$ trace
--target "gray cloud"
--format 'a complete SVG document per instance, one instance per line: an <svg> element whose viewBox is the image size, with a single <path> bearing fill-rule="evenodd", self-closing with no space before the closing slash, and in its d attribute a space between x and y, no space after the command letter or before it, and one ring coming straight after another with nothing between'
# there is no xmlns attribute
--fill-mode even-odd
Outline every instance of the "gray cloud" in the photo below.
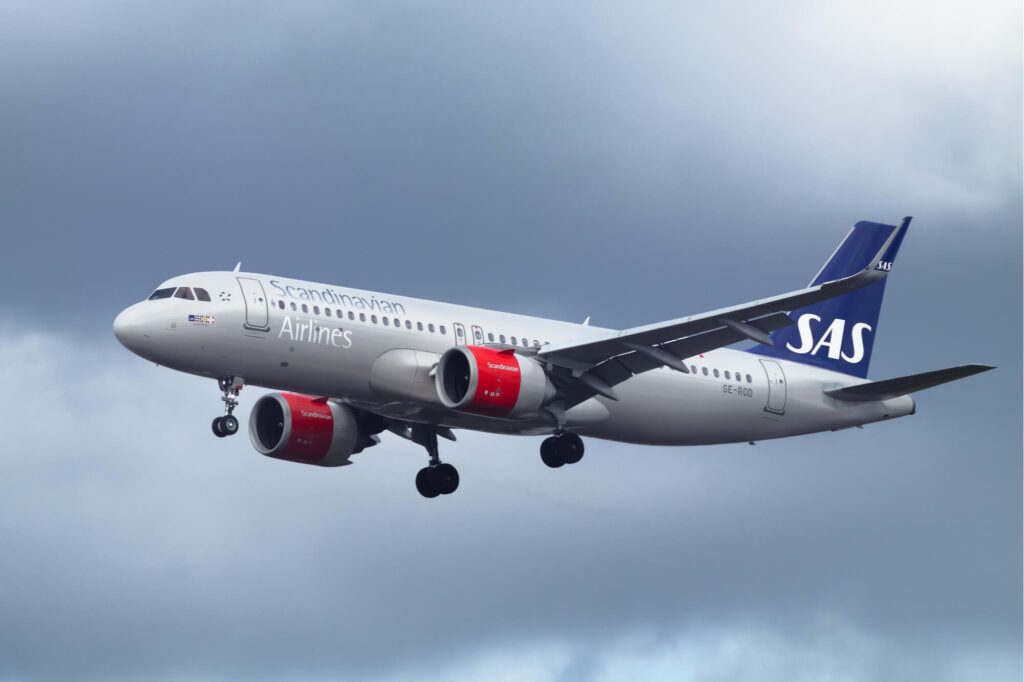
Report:
<svg viewBox="0 0 1024 682"><path fill-rule="evenodd" d="M403 441L369 451L350 469L326 471L259 458L241 438L213 445L205 427L214 402L212 386L133 360L112 348L46 335L7 333L2 334L8 442L23 444L19 456L5 457L0 472L0 530L8 559L0 564L0 581L11 587L0 599L0 656L7 674L22 677L192 675L276 677L462 675L513 657L515 670L540 668L538 679L604 679L619 670L692 666L694 677L742 678L765 658L778 660L780 679L809 659L808 676L850 666L849 679L884 679L928 662L938 679L953 679L958 666L983 656L1000 670L1013 672L1020 545L1012 540L1020 489L1004 450L976 453L976 433L997 430L1004 413L986 415L965 431L932 405L913 420L791 441L679 451L592 442L585 467L564 477L545 470L534 453L535 439L505 439L465 433L449 451L466 481L458 496L439 506L415 496L410 479L423 455Z"/></svg>

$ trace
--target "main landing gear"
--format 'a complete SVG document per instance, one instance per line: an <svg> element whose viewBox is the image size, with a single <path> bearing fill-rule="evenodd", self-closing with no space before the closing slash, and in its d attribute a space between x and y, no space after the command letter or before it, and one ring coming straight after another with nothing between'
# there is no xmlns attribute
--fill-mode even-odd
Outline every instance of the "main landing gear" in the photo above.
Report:
<svg viewBox="0 0 1024 682"><path fill-rule="evenodd" d="M577 434L561 432L547 438L541 444L540 452L542 461L549 467L557 468L567 464L575 464L582 459L584 452L584 445L582 440Z"/></svg>
<svg viewBox="0 0 1024 682"><path fill-rule="evenodd" d="M223 394L221 399L225 404L225 415L214 419L212 423L212 431L218 437L223 437L233 435L239 431L239 421L233 414L233 410L239 405L237 398L244 385L244 380L240 377L218 378L218 384Z"/></svg>
<svg viewBox="0 0 1024 682"><path fill-rule="evenodd" d="M437 440L438 432L438 427L430 424L414 424L412 428L411 441L426 447L430 461L429 465L418 472L415 480L418 493L427 498L432 498L453 493L459 487L459 475L457 469L449 463L442 463L439 459Z"/></svg>

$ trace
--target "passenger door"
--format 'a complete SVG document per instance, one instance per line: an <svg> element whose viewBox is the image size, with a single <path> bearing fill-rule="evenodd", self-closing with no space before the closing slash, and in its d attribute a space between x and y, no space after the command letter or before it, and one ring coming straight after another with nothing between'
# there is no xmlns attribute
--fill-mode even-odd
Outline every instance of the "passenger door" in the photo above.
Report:
<svg viewBox="0 0 1024 682"><path fill-rule="evenodd" d="M244 326L248 329L263 331L269 331L269 319L268 304L262 284L257 278L236 277L241 289L246 309L246 317Z"/></svg>

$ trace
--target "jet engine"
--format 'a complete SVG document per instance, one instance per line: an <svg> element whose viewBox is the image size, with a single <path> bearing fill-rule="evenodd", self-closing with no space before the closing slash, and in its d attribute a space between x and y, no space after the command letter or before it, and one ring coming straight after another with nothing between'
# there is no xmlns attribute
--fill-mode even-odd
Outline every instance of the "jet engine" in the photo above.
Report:
<svg viewBox="0 0 1024 682"><path fill-rule="evenodd" d="M535 413L552 400L555 394L555 389L540 364L530 358L517 354L513 349L501 350L477 346L460 346L448 349L440 358L435 375L436 390L442 403L446 408L482 415L509 418L519 418Z"/></svg>
<svg viewBox="0 0 1024 682"><path fill-rule="evenodd" d="M373 442L360 426L355 413L347 406L331 402L326 399L287 393L273 393L262 396L253 407L249 422L250 439L255 449L263 455L289 461L325 466L339 466L350 464L349 457Z"/></svg>

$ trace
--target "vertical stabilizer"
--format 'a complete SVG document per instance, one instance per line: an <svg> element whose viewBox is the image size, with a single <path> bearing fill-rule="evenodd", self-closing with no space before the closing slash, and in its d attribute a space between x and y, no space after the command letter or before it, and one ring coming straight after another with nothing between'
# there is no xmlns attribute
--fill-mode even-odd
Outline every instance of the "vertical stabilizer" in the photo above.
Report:
<svg viewBox="0 0 1024 682"><path fill-rule="evenodd" d="M759 345L749 350L753 353L795 361L866 378L877 327L880 309L888 276L878 282L850 293L793 311L789 314L796 324L771 333L772 346ZM897 226L864 221L856 224L813 280L811 286L852 275L867 267L894 230L899 231L887 253L873 268L890 271L911 220L908 216Z"/></svg>

